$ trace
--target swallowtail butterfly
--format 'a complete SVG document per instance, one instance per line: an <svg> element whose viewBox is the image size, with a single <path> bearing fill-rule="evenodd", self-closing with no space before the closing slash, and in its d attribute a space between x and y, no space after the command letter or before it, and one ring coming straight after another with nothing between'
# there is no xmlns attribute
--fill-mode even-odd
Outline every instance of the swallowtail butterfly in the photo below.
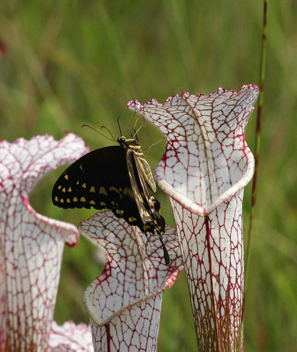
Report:
<svg viewBox="0 0 297 352"><path fill-rule="evenodd" d="M169 255L162 240L162 234L165 230L165 219L159 214L160 204L153 194L156 190L156 186L148 163L143 157L143 153L137 139L127 139L121 135L116 141L121 145L108 147L95 150L85 155L72 164L59 178L53 187L52 196L53 204L64 209L71 208L81 208L110 209L116 217L125 219L129 225L136 226L144 233L150 232L151 233L158 232L164 253L164 257L166 264L170 263Z"/></svg>

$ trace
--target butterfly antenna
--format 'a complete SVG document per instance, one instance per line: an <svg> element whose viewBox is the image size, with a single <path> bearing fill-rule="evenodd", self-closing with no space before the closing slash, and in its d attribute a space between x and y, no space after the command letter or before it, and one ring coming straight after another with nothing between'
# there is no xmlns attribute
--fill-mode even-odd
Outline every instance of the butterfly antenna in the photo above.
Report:
<svg viewBox="0 0 297 352"><path fill-rule="evenodd" d="M134 121L134 119L136 115L136 113L134 113L134 115L128 127L127 131L130 133L132 139L133 137L134 139L135 131L135 127L138 121L138 116L134 124L133 131L134 129L134 134L132 134L130 130L131 126ZM136 139L138 142L137 136Z"/></svg>
<svg viewBox="0 0 297 352"><path fill-rule="evenodd" d="M121 137L122 135L122 133L119 121L120 117L127 116L129 116L136 113L134 111L133 113L125 114L118 116L117 120L120 132Z"/></svg>
<svg viewBox="0 0 297 352"><path fill-rule="evenodd" d="M92 127L88 125L82 125L81 128L86 127L87 127L95 131L96 132L109 140L114 141L116 141L112 135L111 135L112 137L114 139L111 139L103 134L99 132L99 131ZM110 135L111 134L110 132L109 130Z"/></svg>
<svg viewBox="0 0 297 352"><path fill-rule="evenodd" d="M119 128L120 134L122 137L121 126L120 128L119 118L123 115L119 116L118 116L117 120Z"/></svg>
<svg viewBox="0 0 297 352"><path fill-rule="evenodd" d="M152 144L144 150L142 151L144 152L148 151L147 150L161 142L165 137L164 135L159 141L153 144Z"/></svg>
<svg viewBox="0 0 297 352"><path fill-rule="evenodd" d="M105 129L108 131L114 141L116 141L116 140L110 131L106 126L102 126L100 129L100 130L104 128Z"/></svg>

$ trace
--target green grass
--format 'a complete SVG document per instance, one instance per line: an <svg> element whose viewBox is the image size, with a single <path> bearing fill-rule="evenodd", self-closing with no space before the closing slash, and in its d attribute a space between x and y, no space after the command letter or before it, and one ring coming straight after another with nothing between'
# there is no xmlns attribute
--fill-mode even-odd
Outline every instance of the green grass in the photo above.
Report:
<svg viewBox="0 0 297 352"><path fill-rule="evenodd" d="M90 130L80 128L83 123L97 128L106 125L116 137L119 133L116 121L117 116L125 113L128 100L137 99L143 103L152 97L163 103L168 96L187 90L194 94L208 94L220 87L239 90L242 84L259 83L262 22L262 1L227 1L215 0L190 2L185 0L170 0L143 2L135 1L93 1L63 0L57 1L3 0L0 5L0 37L7 47L7 54L0 59L0 138L12 141L19 137L30 139L33 135L49 133L59 140L67 130L81 135L92 149L110 145L109 141ZM294 351L296 347L297 321L296 239L297 219L296 157L297 75L296 55L297 29L297 6L292 0L269 2L268 24L267 63L263 116L259 182L250 272L250 279L245 318L245 351ZM73 249L65 248L61 279L55 316L59 323L72 318L75 322L88 321L82 302L82 292L101 270L94 247L82 238L80 245ZM159 343L159 351L195 351L196 344L185 278L181 275L172 289L164 294ZM52 205L50 199L51 188L61 169L44 178L33 192L30 199L36 210L50 217L64 220L75 224L91 215L88 211L62 211ZM141 144L145 147L159 140L162 135L148 123L140 135ZM148 160L153 168L163 154L164 146L163 142L147 151ZM168 199L158 191L163 214L168 223L174 224ZM254 147L256 117L253 113L247 128L246 136L249 146ZM246 234L251 188L250 184L246 190L244 205L244 229Z"/></svg>

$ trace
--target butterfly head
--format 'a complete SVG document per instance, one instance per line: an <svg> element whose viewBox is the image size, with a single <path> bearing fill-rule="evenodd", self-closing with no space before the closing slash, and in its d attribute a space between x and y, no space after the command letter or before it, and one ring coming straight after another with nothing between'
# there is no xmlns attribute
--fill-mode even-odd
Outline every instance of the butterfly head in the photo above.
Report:
<svg viewBox="0 0 297 352"><path fill-rule="evenodd" d="M141 150L141 148L138 141L135 139L127 139L126 137L122 136L120 136L117 140L118 142L123 148L128 149L134 149L136 151L140 152Z"/></svg>

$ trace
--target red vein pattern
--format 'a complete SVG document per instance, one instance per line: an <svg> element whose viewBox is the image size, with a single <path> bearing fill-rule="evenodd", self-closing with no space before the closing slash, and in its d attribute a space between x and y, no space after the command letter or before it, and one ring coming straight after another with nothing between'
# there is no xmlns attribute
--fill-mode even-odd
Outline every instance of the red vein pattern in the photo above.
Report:
<svg viewBox="0 0 297 352"><path fill-rule="evenodd" d="M244 132L250 114L253 110L253 104L258 95L258 87L254 85L244 86L239 93L219 88L218 91L207 96L201 94L194 96L187 92L168 98L164 105L153 99L142 105L137 101L129 101L128 108L136 111L157 126L167 138L166 151L155 171L159 187L170 196L178 231L190 294L199 350L204 351L236 351L238 346L239 326L242 318L243 286L244 275L243 266L242 204L243 198L243 187L252 179L254 168L254 158L245 141Z"/></svg>
<svg viewBox="0 0 297 352"><path fill-rule="evenodd" d="M177 238L176 228L167 225L163 239L171 260L170 266L165 264L163 251L158 236L150 235L148 239L137 227L130 226L122 219L115 218L112 212L101 212L82 222L78 227L79 231L97 246L105 249L107 262L103 271L89 286L85 292L84 299L86 308L90 315L93 335L93 342L95 351L136 351L156 351L162 298L162 293L172 286L182 267L180 250Z"/></svg>
<svg viewBox="0 0 297 352"><path fill-rule="evenodd" d="M72 225L51 219L36 213L29 203L29 194L35 185L45 174L63 164L71 162L87 152L82 139L72 134L68 134L59 141L55 141L52 136L47 135L34 137L30 140L18 139L11 144L6 141L0 141L0 222L1 244L1 274L0 347L5 347L10 351L47 351L49 334L53 316L59 278L63 250L65 242L72 247L78 243L79 235L77 229Z"/></svg>

